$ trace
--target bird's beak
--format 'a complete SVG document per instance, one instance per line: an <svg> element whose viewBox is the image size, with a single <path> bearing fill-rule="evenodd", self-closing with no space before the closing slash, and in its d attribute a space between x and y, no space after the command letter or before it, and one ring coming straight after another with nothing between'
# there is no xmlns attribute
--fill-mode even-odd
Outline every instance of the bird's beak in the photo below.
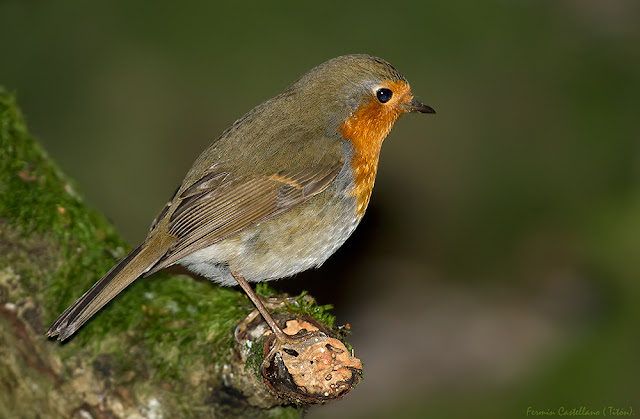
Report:
<svg viewBox="0 0 640 419"><path fill-rule="evenodd" d="M408 112L412 112L429 113L434 114L436 113L434 109L418 101L414 98L411 101L402 105L404 109Z"/></svg>

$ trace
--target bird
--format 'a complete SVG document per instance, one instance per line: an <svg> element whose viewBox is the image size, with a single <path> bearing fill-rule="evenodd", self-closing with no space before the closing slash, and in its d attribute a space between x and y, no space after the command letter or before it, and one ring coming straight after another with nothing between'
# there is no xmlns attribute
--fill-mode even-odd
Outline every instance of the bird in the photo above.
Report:
<svg viewBox="0 0 640 419"><path fill-rule="evenodd" d="M282 331L250 284L283 278L319 266L341 246L359 224L368 206L374 185L382 143L400 116L407 113L434 114L434 110L416 99L406 78L386 60L366 54L353 54L333 58L308 71L282 93L257 106L237 120L204 150L164 208L152 223L147 238L122 259L52 323L47 332L47 336L66 340L104 306L136 279L177 264L222 286L240 286L258 309L279 342L290 342L293 338Z"/></svg>

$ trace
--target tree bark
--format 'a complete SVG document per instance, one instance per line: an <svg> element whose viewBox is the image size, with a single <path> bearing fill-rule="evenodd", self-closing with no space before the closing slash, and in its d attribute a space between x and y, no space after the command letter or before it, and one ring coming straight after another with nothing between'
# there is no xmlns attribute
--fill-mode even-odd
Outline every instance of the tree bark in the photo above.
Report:
<svg viewBox="0 0 640 419"><path fill-rule="evenodd" d="M74 185L31 137L13 97L0 88L0 417L94 418L173 417L298 417L303 412L295 397L282 398L274 394L274 385L266 386L253 356L242 350L234 338L234 329L253 310L250 301L237 290L215 286L208 282L162 273L135 282L64 344L44 337L48 325L126 253L128 247L102 215L84 204ZM315 307L308 299L294 303L297 319L316 313L322 326L331 329L332 322L324 307ZM361 377L358 368L349 366L354 373L349 389Z"/></svg>

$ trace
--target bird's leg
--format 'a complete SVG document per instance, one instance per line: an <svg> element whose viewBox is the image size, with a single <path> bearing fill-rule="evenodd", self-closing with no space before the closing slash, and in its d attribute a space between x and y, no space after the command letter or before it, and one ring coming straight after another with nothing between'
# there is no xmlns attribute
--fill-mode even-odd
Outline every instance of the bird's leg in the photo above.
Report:
<svg viewBox="0 0 640 419"><path fill-rule="evenodd" d="M232 275L251 300L259 312L272 330L277 340L282 343L293 343L298 341L298 339L286 334L278 325L264 305L262 300L253 290L244 277L237 272L232 271Z"/></svg>
<svg viewBox="0 0 640 419"><path fill-rule="evenodd" d="M282 364L283 352L290 356L298 357L301 354L309 352L309 348L322 346L319 351L324 353L325 347L329 348L328 342L332 341L327 334L319 330L311 331L293 336L286 334L278 325L265 306L263 300L255 293L245 278L237 272L231 272L231 273L240 286L249 297L273 332L275 339L270 343L269 351L265 356L260 366L260 372L265 379L274 379L274 373L277 376L279 369L278 365ZM280 357L276 358L279 352ZM276 359L280 359L279 363Z"/></svg>
<svg viewBox="0 0 640 419"><path fill-rule="evenodd" d="M277 353L286 348L291 349L293 353L298 353L309 344L321 339L327 339L327 335L319 331L308 332L300 336L292 336L285 333L279 326L266 308L262 300L253 290L244 277L237 272L231 271L232 275L254 304L256 308L270 327L274 334L275 340L272 344L268 354L263 359L260 370L263 376L267 377L267 370L270 366Z"/></svg>

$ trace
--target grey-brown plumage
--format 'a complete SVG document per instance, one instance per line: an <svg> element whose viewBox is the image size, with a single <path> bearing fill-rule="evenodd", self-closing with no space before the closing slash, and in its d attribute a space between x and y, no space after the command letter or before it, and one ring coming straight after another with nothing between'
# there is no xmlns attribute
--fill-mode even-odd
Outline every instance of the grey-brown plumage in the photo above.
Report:
<svg viewBox="0 0 640 419"><path fill-rule="evenodd" d="M375 99L376 90L382 82L407 83L402 75L383 60L365 55L352 55L333 59L311 70L283 93L258 106L237 121L207 148L197 160L170 201L153 223L147 238L60 316L48 330L48 335L64 340L70 336L101 308L138 277L148 275L176 263L223 285L234 285L242 278L255 282L285 277L321 264L341 245L357 226L361 216L356 209L358 200L355 183L358 177L354 170L354 156L363 152L352 138L344 138L343 124L366 103ZM409 93L396 106L403 112L414 111L427 112L431 109L417 102Z"/></svg>

